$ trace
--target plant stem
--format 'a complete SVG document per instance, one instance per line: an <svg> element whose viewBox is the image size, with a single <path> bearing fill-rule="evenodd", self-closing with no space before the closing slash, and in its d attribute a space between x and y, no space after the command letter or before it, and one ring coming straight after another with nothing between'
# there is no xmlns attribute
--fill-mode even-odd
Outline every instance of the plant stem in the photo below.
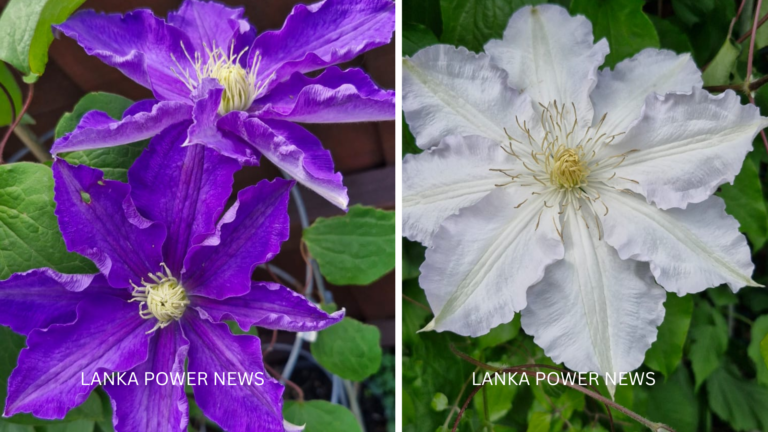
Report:
<svg viewBox="0 0 768 432"><path fill-rule="evenodd" d="M612 407L654 431L655 432L662 430L671 432L675 432L674 429L667 425L653 422L601 395L597 392L583 387L577 384L565 381L557 377L557 384L565 385L603 403L607 407ZM549 368L557 370L560 369L547 365L522 365L501 369L483 363L459 351L451 344L452 351L463 359L478 366L495 372L502 373L515 372L530 376L536 377L538 373L524 370L528 368ZM455 431L462 415L472 397L482 388L484 384L479 384L470 395L454 425L453 431Z"/></svg>
<svg viewBox="0 0 768 432"><path fill-rule="evenodd" d="M454 411L458 409L458 405L464 392L470 381L472 377L472 375L469 376L462 386L458 395L453 405L450 410L447 418L443 425L442 430L447 430L447 428ZM480 368L476 368L473 372L473 374L477 372Z"/></svg>
<svg viewBox="0 0 768 432"><path fill-rule="evenodd" d="M23 107L16 117L1 141L0 142L0 164L4 163L2 156L5 146L11 135L13 131L20 122L29 107L31 102L34 95L34 84L29 84L27 98ZM11 106L13 103L11 100Z"/></svg>
<svg viewBox="0 0 768 432"><path fill-rule="evenodd" d="M746 3L746 0L742 0L735 16L732 20L729 28L728 35L728 39L730 39L732 34L733 29L741 14Z"/></svg>
<svg viewBox="0 0 768 432"><path fill-rule="evenodd" d="M705 86L704 89L710 92L722 92L726 90L744 91L747 85L745 81L741 83L727 85ZM764 85L768 83L768 75L767 75L749 83L748 86L750 92L758 89Z"/></svg>
<svg viewBox="0 0 768 432"><path fill-rule="evenodd" d="M751 31L747 33L746 33L739 38L736 42L738 43L742 43L746 40L752 36L753 32ZM757 24L757 28L758 28L763 25L767 20L768 22L768 13L761 18L760 19ZM758 11L759 13L759 8Z"/></svg>
<svg viewBox="0 0 768 432"><path fill-rule="evenodd" d="M263 363L265 367L271 375L279 380L283 381L297 393L298 399L300 402L304 402L304 394L301 388L296 384L288 379L284 379L280 373L266 363Z"/></svg>
<svg viewBox="0 0 768 432"><path fill-rule="evenodd" d="M430 313L432 313L431 309L428 307L415 300L404 294L402 294L402 298L412 303L422 309Z"/></svg>

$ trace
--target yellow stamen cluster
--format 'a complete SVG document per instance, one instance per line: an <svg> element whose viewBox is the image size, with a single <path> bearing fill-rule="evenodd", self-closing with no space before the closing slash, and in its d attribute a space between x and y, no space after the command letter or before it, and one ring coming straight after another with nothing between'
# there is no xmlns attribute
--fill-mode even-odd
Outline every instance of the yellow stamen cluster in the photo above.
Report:
<svg viewBox="0 0 768 432"><path fill-rule="evenodd" d="M588 217L593 217L602 237L602 229L598 214L607 215L609 209L601 199L599 188L617 175L612 169L620 166L632 151L603 158L598 156L622 133L610 134L601 131L607 115L604 115L595 126L579 128L575 104L561 105L554 101L546 106L540 103L541 113L540 120L534 129L525 122L517 119L517 125L522 134L516 134L521 139L516 139L504 129L509 142L501 148L520 162L512 168L490 169L508 176L508 181L495 186L505 187L513 183L521 187L537 186L538 190L532 191L532 195L543 195L545 199L538 201L543 203L536 225L537 230L545 209L558 208L558 215L563 215L570 205L584 221L588 229L590 224L581 212L582 204L590 209ZM554 227L563 239L559 219L553 218ZM527 199L517 205L517 209L526 203Z"/></svg>
<svg viewBox="0 0 768 432"><path fill-rule="evenodd" d="M173 321L181 318L186 308L190 304L185 291L177 279L173 277L167 266L163 262L162 266L166 273L150 273L149 277L155 283L148 283L141 279L142 286L138 286L130 282L134 289L132 301L139 301L139 315L145 319L156 318L159 322L147 333L151 333L160 328L164 328Z"/></svg>
<svg viewBox="0 0 768 432"><path fill-rule="evenodd" d="M550 180L552 184L565 189L571 189L585 185L587 177L590 171L587 165L586 159L582 149L571 149L561 145L555 151L551 158L547 160L548 164L551 160L551 166L549 170Z"/></svg>
<svg viewBox="0 0 768 432"><path fill-rule="evenodd" d="M195 90L204 78L215 78L224 88L218 112L221 116L232 111L246 111L269 83L269 78L262 83L257 81L261 57L257 53L254 57L253 62L247 70L241 66L240 61L247 48L238 53L234 53L234 41L227 52L214 46L211 50L206 46L207 61L203 63L202 55L196 52L192 58L182 43L182 48L189 62L194 70L194 75L189 73L186 68L182 67L171 53L171 55L182 76L175 68L171 68L173 72L191 91Z"/></svg>

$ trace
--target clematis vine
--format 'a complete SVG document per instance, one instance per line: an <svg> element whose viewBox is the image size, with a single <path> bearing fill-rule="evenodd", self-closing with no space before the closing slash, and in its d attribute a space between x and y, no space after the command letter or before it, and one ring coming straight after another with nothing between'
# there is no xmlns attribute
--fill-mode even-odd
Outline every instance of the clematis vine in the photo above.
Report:
<svg viewBox="0 0 768 432"><path fill-rule="evenodd" d="M609 69L598 70L610 48L604 39L594 44L591 25L583 16L573 17L557 5L522 8L511 17L502 40L491 40L480 55L444 44L425 48L403 62L404 113L422 153L404 159L404 235L428 246L419 281L436 315L424 330L449 331L472 336L482 335L521 312L523 327L553 360L579 372L621 373L640 367L664 317L665 290L683 295L726 283L733 289L758 285L750 278L754 268L746 238L739 233L737 220L725 213L724 201L712 194L724 183L734 181L757 133L768 124L754 105L743 105L732 90L715 96L703 90L701 75L690 56L649 48Z"/></svg>
<svg viewBox="0 0 768 432"><path fill-rule="evenodd" d="M80 11L55 28L78 42L88 53L117 68L131 79L153 91L155 99L139 101L125 112L121 120L115 120L102 111L91 111L84 116L76 129L54 142L52 154L122 145L151 137L170 126L191 120L183 146L202 144L246 165L258 164L261 154L295 179L342 209L347 208L348 200L341 174L335 172L330 154L310 132L294 123L334 123L391 120L395 118L394 92L379 89L361 69L342 70L332 66L351 60L360 54L390 42L395 22L395 4L390 0L326 0L309 6L296 5L281 30L259 33L243 17L243 8L232 9L216 3L186 0L180 9L169 14L167 21L154 16L150 10L138 10L122 15ZM328 68L312 79L303 74L324 68Z"/></svg>
<svg viewBox="0 0 768 432"><path fill-rule="evenodd" d="M9 380L5 416L28 412L42 419L62 419L69 410L83 402L98 383L92 381L93 374L136 373L139 382L103 384L114 409L113 422L117 431L187 431L188 409L184 386L143 381L147 373L207 375L193 386L196 402L207 417L229 431L286 431L282 413L282 386L265 372L258 337L232 334L224 320L234 320L244 331L253 326L298 332L317 331L342 320L343 310L329 315L298 294L276 283L251 281L254 268L274 257L289 234L288 201L292 180L263 181L240 191L234 204L222 215L239 163L205 146L182 146L190 123L181 121L156 136L128 172L128 184L104 179L101 171L83 165L74 166L59 158L53 164L56 215L68 249L90 258L101 272L97 274L65 275L50 269L38 269L13 275L0 283L0 323L27 337L27 343ZM238 385L216 384L215 375L238 374Z"/></svg>

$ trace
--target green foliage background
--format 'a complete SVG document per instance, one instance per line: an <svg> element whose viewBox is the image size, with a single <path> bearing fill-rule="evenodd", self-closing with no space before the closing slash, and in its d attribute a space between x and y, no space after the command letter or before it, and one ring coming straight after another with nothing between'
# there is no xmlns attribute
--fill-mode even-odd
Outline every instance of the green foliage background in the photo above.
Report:
<svg viewBox="0 0 768 432"><path fill-rule="evenodd" d="M656 372L656 385L619 386L614 401L655 422L666 423L680 432L713 431L768 431L768 292L763 288L745 288L735 294L725 287L720 287L680 298L670 293L665 304L666 314L657 339L638 372ZM479 338L467 338L447 333L415 333L432 318L422 289L418 285L419 266L424 258L424 247L403 238L403 321L403 424L405 432L451 431L457 414L473 387L471 379L475 366L455 356L449 344L479 360L499 367L532 363L553 364L520 328L519 317ZM741 2L732 0L555 0L574 14L586 15L593 24L596 39L607 37L612 51L603 67L609 67L649 46L681 52L690 52L700 68L707 66L704 78L706 86L742 83L746 74L749 39L739 44L736 40L751 31L756 1L745 0L743 15L736 21L730 39L727 32ZM610 431L604 405L566 387L534 386L486 386L469 405L457 429L463 431ZM403 0L403 51L407 57L424 47L439 43L460 45L479 53L489 39L500 38L512 13L525 5L542 4L545 0ZM759 135L734 185L724 185L717 194L726 200L727 211L738 219L752 249L756 282L768 284L767 252L764 246L768 235L766 151ZM768 25L757 30L753 81L768 73ZM621 431L649 430L626 416L614 411L615 429ZM768 114L768 86L759 88L753 95L764 116ZM403 153L420 153L404 121ZM763 3L760 18L768 12L768 2Z"/></svg>

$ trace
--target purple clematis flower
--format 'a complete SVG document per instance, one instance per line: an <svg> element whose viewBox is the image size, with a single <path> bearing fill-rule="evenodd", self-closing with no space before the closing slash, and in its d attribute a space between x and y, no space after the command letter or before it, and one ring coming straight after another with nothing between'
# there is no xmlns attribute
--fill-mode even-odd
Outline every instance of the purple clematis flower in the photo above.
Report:
<svg viewBox="0 0 768 432"><path fill-rule="evenodd" d="M276 255L289 234L288 201L292 180L264 181L239 191L236 202L221 216L232 187L233 175L240 164L205 146L182 146L190 123L182 121L156 136L128 172L129 184L104 179L101 171L82 165L76 167L58 158L54 163L56 213L68 250L87 256L101 272L93 275L65 275L46 268L13 275L0 283L0 323L29 338L10 379L4 416L27 412L44 419L61 419L72 408L82 403L97 385L92 376L125 372L124 381L103 385L113 404L116 431L186 431L188 411L184 385L163 385L161 374L178 374L186 372L195 374L194 399L206 415L228 431L284 431L281 398L283 387L265 373L258 337L232 334L223 320L234 320L244 331L252 326L300 332L320 330L343 319L343 310L329 315L298 294L276 283L251 281L253 269ZM228 378L234 372L237 385L216 384L216 375ZM146 385L147 372L157 377ZM137 375L137 382L129 383L131 372Z"/></svg>
<svg viewBox="0 0 768 432"><path fill-rule="evenodd" d="M231 9L216 3L186 0L178 11L171 13L166 21L156 17L148 10L138 10L122 15L81 11L56 28L79 43L88 53L119 69L128 77L152 90L156 99L137 102L117 122L101 111L91 111L84 116L77 128L54 143L52 153L110 147L146 139L179 122L193 120L182 145L203 144L243 164L256 165L261 154L295 179L344 210L349 200L341 175L335 172L330 154L312 134L294 123L334 123L391 120L395 118L394 92L379 89L361 69L341 70L331 66L351 60L359 54L390 42L395 22L395 6L392 0L325 0L309 6L296 5L281 30L259 34L243 17L243 8ZM302 74L323 68L328 68L313 79Z"/></svg>

